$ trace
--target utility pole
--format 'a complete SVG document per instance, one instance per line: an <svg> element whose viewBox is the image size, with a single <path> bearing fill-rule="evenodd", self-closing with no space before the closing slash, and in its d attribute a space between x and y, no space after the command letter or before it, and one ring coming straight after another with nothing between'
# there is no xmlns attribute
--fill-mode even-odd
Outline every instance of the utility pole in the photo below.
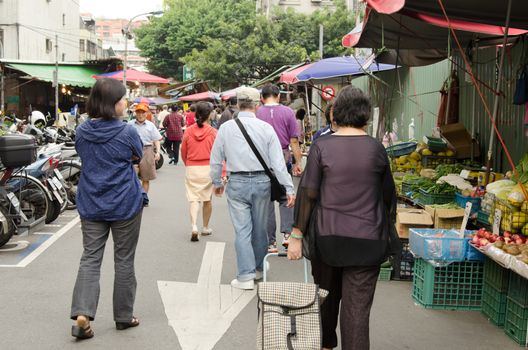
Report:
<svg viewBox="0 0 528 350"><path fill-rule="evenodd" d="M0 63L0 70L1 68L0 77L0 105L1 103L0 110L0 116L5 116L5 111L4 113L5 105L5 94L4 96L5 84L4 78L5 70L5 65L2 63ZM3 41L0 41L0 54L1 52L0 58L4 58L4 50Z"/></svg>
<svg viewBox="0 0 528 350"><path fill-rule="evenodd" d="M58 39L58 35L56 35L55 38L55 49L56 53L55 66L54 78L55 90L55 119L58 120L59 116L59 62Z"/></svg>

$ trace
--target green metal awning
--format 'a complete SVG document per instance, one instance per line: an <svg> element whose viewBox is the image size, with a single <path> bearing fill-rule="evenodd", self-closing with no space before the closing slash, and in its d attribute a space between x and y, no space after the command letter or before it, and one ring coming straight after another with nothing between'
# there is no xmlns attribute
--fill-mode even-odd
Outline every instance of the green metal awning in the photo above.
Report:
<svg viewBox="0 0 528 350"><path fill-rule="evenodd" d="M257 88L260 86L265 84L271 82L281 75L282 73L292 67L290 66L292 65L286 65L281 67L269 75L251 85L252 87Z"/></svg>
<svg viewBox="0 0 528 350"><path fill-rule="evenodd" d="M101 74L103 70L93 67L78 65L59 65L58 82L61 84L76 86L89 88L92 87L96 80L92 77L95 75ZM55 69L55 64L36 64L8 63L8 67L25 73L35 79L44 81L53 82L53 78Z"/></svg>

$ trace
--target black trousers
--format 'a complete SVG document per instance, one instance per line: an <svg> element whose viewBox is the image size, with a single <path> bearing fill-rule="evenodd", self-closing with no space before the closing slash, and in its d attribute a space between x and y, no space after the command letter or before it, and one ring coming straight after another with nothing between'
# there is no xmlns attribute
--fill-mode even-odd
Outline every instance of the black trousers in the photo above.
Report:
<svg viewBox="0 0 528 350"><path fill-rule="evenodd" d="M319 257L311 260L313 281L324 289L329 290L329 295L321 306L323 339L323 348L336 348L337 342L336 326L340 315L341 344L342 350L369 350L370 346L369 333L369 318L378 276L380 270L380 266L368 267L333 267L325 264Z"/></svg>
<svg viewBox="0 0 528 350"><path fill-rule="evenodd" d="M179 150L181 142L182 141L175 141L166 139L164 145L168 153L170 158L174 160L174 164L177 164L179 160Z"/></svg>

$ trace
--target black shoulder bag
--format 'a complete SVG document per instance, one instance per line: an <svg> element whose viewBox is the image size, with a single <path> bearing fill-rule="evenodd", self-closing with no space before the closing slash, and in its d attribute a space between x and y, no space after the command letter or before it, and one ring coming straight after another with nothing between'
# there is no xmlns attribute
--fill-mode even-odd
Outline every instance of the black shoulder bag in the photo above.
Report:
<svg viewBox="0 0 528 350"><path fill-rule="evenodd" d="M271 185L271 201L280 201L286 197L286 189L278 180L272 169L269 168L254 144L242 123L241 122L238 117L234 118L234 119L253 152L263 167L265 172L270 179Z"/></svg>

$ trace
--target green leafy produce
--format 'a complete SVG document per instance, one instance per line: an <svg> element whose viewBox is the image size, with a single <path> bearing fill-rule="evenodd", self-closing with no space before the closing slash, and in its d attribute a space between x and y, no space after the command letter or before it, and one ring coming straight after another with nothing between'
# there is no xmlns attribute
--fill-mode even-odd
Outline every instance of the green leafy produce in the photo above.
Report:
<svg viewBox="0 0 528 350"><path fill-rule="evenodd" d="M452 202L444 204L437 204L429 205L432 207L436 209L460 209L460 208L456 203Z"/></svg>
<svg viewBox="0 0 528 350"><path fill-rule="evenodd" d="M460 174L461 171L464 170L464 166L461 164L441 164L436 167L436 170L437 178L448 175L449 174Z"/></svg>
<svg viewBox="0 0 528 350"><path fill-rule="evenodd" d="M511 179L516 182L527 183L528 183L528 153L524 153L526 154L524 155L519 163L516 168L517 172L518 175L515 176Z"/></svg>

